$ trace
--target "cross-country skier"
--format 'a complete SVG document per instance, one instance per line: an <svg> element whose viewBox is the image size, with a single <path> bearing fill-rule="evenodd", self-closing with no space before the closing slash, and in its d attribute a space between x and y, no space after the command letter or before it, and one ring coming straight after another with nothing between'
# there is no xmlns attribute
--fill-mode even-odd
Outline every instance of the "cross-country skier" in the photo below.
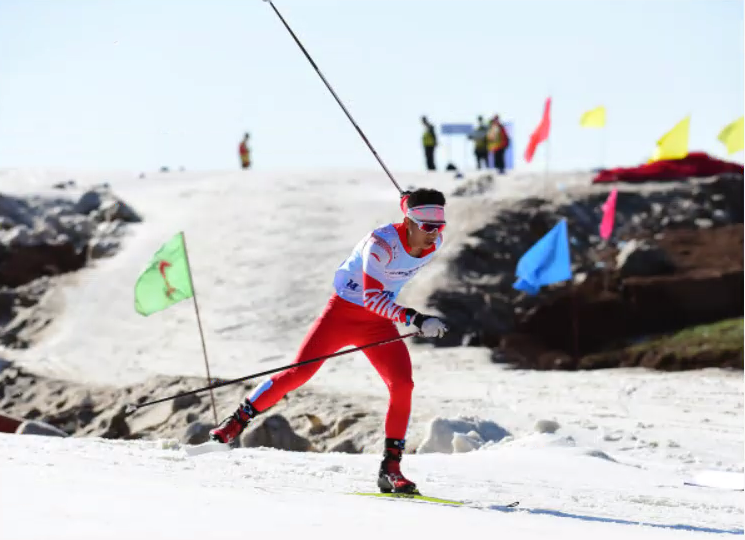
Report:
<svg viewBox="0 0 745 540"><path fill-rule="evenodd" d="M360 240L350 255L337 269L334 280L335 291L322 313L309 330L295 358L295 363L331 354L346 346L359 346L396 337L399 333L394 323L414 324L425 337L442 337L448 329L441 320L395 303L399 291L423 267L430 262L443 241L441 235L446 223L444 211L445 197L441 192L429 188L402 193L401 208L405 215L401 223L392 223L373 230ZM411 363L407 347L401 340L363 350L388 387L390 398L385 425L385 449L377 483L382 492L418 493L416 485L404 477L400 469L410 411L413 386ZM252 418L277 403L284 395L306 383L321 367L321 361L288 369L265 380L243 401L234 413L210 432L211 439L228 444L239 436Z"/></svg>

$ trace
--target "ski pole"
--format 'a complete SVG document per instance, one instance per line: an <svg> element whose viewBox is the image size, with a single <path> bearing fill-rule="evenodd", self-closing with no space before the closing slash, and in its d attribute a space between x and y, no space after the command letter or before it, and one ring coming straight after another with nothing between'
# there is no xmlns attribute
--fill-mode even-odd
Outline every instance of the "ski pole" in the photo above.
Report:
<svg viewBox="0 0 745 540"><path fill-rule="evenodd" d="M141 408L171 400L184 396L190 395L255 378L307 364L331 358L348 354L369 348L401 340L419 334L419 331L410 333L371 343L351 349L287 365L261 372L252 374L247 376L218 383L193 390L184 392L167 397L139 404L128 404L125 409L125 414L129 415Z"/></svg>
<svg viewBox="0 0 745 540"><path fill-rule="evenodd" d="M315 70L335 99L366 144L385 172L393 184L398 189L399 193L403 192L401 188L394 178L365 135L350 114L322 73L303 45L282 16L277 9L271 0L263 0L268 2L285 27L302 51L307 59Z"/></svg>

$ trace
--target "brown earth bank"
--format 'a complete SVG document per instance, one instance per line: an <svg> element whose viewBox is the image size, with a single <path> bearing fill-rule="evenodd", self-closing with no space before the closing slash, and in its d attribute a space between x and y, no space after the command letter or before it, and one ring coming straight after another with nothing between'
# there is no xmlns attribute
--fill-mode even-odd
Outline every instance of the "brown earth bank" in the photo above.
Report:
<svg viewBox="0 0 745 540"><path fill-rule="evenodd" d="M185 444L197 444L208 440L208 431L216 425L209 392L188 395L139 409L128 415L126 406L173 396L206 386L206 380L193 377L155 376L135 385L122 388L91 385L47 377L29 372L11 363L0 360L0 432L35 434L55 436L86 436L116 439L174 439ZM383 444L384 406L378 412L370 412L352 399L298 389L253 421L233 446L254 447L268 447L297 451L358 453L367 452L380 453ZM233 412L239 401L254 387L249 381L225 386L214 390L218 421ZM313 414L307 413L311 401Z"/></svg>
<svg viewBox="0 0 745 540"><path fill-rule="evenodd" d="M477 241L464 247L451 265L456 287L434 293L430 302L446 317L452 329L447 345L479 345L493 347L493 360L531 369L590 369L637 365L669 370L716 366L742 368L742 337L738 347L718 352L711 347L671 359L669 350L659 354L624 351L630 345L696 325L743 317L743 204L742 177L725 177L699 182L688 182L667 190L649 193L619 192L614 236L608 245L597 236L602 204L608 193L579 197L564 205L538 199L521 202L496 214L494 222L473 234ZM535 297L513 290L514 269L520 256L562 218L568 222L574 280L546 287Z"/></svg>
<svg viewBox="0 0 745 540"><path fill-rule="evenodd" d="M118 250L129 225L142 221L141 216L123 201L113 194L106 183L84 189L76 187L74 181L54 187L66 190L59 196L35 196L19 197L0 194L0 344L9 348L28 348L37 336L52 321L56 310L48 308L55 301L51 298L55 282L60 276L73 273L101 258L113 256Z"/></svg>

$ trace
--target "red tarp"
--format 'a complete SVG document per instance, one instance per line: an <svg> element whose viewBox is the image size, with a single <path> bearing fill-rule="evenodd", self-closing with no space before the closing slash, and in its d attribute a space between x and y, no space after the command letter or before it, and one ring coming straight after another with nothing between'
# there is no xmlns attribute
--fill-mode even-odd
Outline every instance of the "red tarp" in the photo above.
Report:
<svg viewBox="0 0 745 540"><path fill-rule="evenodd" d="M703 152L691 152L684 158L676 160L664 160L642 165L636 167L607 169L602 171L593 179L593 183L618 182L638 182L683 179L693 177L707 177L725 173L743 174L743 165L714 158Z"/></svg>

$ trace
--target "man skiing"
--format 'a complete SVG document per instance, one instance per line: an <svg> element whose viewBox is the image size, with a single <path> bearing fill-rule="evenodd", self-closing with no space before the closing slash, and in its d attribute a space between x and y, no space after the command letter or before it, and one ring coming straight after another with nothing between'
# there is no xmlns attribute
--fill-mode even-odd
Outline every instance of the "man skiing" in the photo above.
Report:
<svg viewBox="0 0 745 540"><path fill-rule="evenodd" d="M392 223L375 229L359 241L348 258L338 267L334 279L335 292L318 318L311 327L296 356L294 363L331 354L346 346L359 346L400 336L394 323L414 324L425 337L442 337L448 329L441 320L395 303L399 291L420 269L430 262L442 242L441 234L445 227L445 196L440 192L431 188L402 193L401 208L405 215L401 223ZM385 425L385 448L378 479L378 486L382 492L418 493L416 485L404 477L400 469L410 412L413 385L411 360L405 343L400 340L365 349L365 354L386 383L390 396ZM304 384L316 373L323 363L319 361L291 368L266 379L243 401L234 413L209 433L212 439L224 443L229 443L239 436L253 417L274 405L286 394Z"/></svg>

